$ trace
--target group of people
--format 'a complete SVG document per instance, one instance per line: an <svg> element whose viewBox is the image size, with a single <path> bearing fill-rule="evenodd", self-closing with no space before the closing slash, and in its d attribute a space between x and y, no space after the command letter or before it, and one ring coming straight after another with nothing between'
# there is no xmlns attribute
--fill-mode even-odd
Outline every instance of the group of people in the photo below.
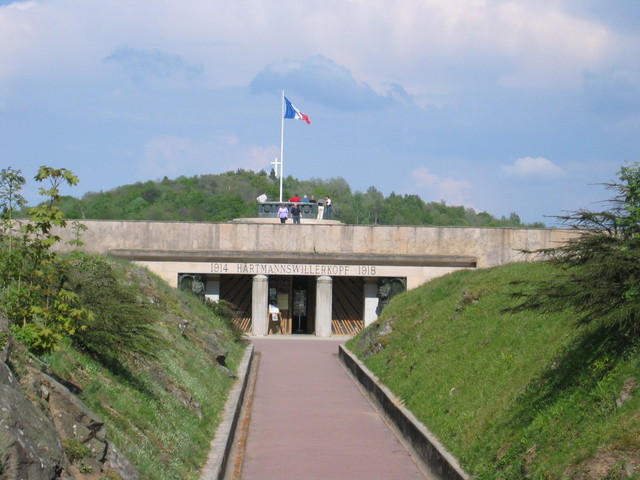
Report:
<svg viewBox="0 0 640 480"><path fill-rule="evenodd" d="M324 200L316 200L313 194L309 199L305 194L302 199L296 194L288 200L294 205L290 208L285 204L281 204L277 212L277 218L279 218L281 223L285 223L288 218L291 217L294 224L299 224L302 212L299 203L317 203L317 219L331 219L332 215L332 201L329 195L326 195ZM267 195L264 193L256 198L258 202L263 203L267 201Z"/></svg>

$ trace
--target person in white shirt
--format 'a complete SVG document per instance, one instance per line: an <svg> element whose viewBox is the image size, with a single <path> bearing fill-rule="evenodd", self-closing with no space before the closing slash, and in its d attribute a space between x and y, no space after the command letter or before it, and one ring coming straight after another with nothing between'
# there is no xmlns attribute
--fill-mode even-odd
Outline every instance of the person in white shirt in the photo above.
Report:
<svg viewBox="0 0 640 480"><path fill-rule="evenodd" d="M278 217L280 220L280 222L284 224L289 216L289 211L288 207L283 204L281 204L279 208L277 213Z"/></svg>
<svg viewBox="0 0 640 480"><path fill-rule="evenodd" d="M331 219L332 215L332 201L331 199L327 194L325 202L324 214L324 218L329 219Z"/></svg>
<svg viewBox="0 0 640 480"><path fill-rule="evenodd" d="M324 204L322 201L318 201L317 204L317 219L323 219L324 213Z"/></svg>

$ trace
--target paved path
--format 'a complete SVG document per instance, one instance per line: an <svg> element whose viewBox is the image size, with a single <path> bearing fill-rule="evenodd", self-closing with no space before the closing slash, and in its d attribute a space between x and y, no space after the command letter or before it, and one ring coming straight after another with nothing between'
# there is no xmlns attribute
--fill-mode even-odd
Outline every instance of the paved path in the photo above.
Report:
<svg viewBox="0 0 640 480"><path fill-rule="evenodd" d="M252 339L256 353L260 355L242 474L242 480L369 480L373 479L424 480L424 476L400 442L338 362L337 353L340 340L301 336L287 337L274 336L261 339Z"/></svg>

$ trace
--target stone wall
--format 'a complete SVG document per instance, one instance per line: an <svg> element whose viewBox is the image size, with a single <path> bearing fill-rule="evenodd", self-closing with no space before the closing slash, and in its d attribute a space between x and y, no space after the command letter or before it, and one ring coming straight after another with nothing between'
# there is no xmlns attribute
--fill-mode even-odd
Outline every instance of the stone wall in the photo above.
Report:
<svg viewBox="0 0 640 480"><path fill-rule="evenodd" d="M554 229L475 228L457 227L385 226L291 224L243 222L217 223L85 220L81 222L88 227L82 238L88 250L105 255L116 250L135 250L153 252L224 252L238 254L262 254L265 259L283 252L295 253L304 261L320 256L360 255L365 256L448 256L475 257L479 268L525 260L520 251L556 246L577 233L575 231ZM68 228L57 232L64 240L58 248L71 249L65 242L73 239L73 232Z"/></svg>

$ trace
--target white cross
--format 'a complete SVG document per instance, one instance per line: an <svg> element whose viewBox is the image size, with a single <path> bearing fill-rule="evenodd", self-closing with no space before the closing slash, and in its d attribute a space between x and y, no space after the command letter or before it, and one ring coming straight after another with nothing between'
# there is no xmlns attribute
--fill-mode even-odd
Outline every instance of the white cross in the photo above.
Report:
<svg viewBox="0 0 640 480"><path fill-rule="evenodd" d="M274 165L275 175L277 178L278 176L278 165L281 165L281 162L279 162L277 156L275 159L271 164Z"/></svg>

